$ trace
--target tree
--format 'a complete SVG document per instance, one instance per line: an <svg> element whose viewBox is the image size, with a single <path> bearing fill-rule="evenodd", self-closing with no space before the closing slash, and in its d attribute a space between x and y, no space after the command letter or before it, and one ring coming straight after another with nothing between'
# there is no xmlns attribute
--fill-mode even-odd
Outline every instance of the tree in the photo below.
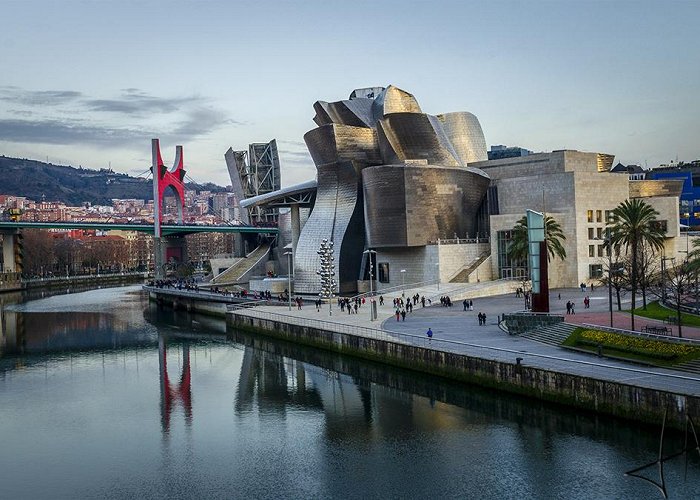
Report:
<svg viewBox="0 0 700 500"><path fill-rule="evenodd" d="M643 245L647 243L653 251L659 251L664 245L665 235L660 225L655 223L658 212L643 200L635 198L630 200L625 200L612 211L611 219L608 223L610 230L610 242L616 249L623 248L630 254L631 262L630 284L631 288L631 326L634 331L634 312L636 305L636 293L639 282L638 276L639 268L639 262Z"/></svg>
<svg viewBox="0 0 700 500"><path fill-rule="evenodd" d="M563 261L566 257L566 252L563 243L566 239L559 223L552 217L545 215L545 233L548 257L549 262L555 257L559 257ZM511 259L518 260L526 259L529 253L528 246L528 234L527 217L522 217L513 228L511 244L508 250L508 254Z"/></svg>
<svg viewBox="0 0 700 500"><path fill-rule="evenodd" d="M687 300L687 295L691 293L693 289L693 284L697 275L692 263L688 260L684 260L678 265L672 265L666 266L661 277L661 284L662 288L661 293L671 299L676 313L676 320L678 327L678 336L682 337L681 309L685 300Z"/></svg>

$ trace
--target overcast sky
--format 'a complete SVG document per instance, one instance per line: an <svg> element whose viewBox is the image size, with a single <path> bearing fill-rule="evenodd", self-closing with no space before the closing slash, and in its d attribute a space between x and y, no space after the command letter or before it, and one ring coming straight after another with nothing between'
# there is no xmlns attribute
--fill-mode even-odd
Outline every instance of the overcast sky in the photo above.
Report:
<svg viewBox="0 0 700 500"><path fill-rule="evenodd" d="M246 149L249 142L279 141L283 186L314 178L316 171L303 143L303 134L313 128L313 101L346 99L354 88L394 85L414 94L425 113L470 111L479 117L488 144L518 145L536 151L572 149L613 153L618 161L651 167L677 159L689 161L700 158L700 1L524 1L520 2L416 1L162 1L0 0L0 154L93 168L108 167L135 175L150 168L150 138L160 137L164 161L172 162L176 144L183 144L187 173L197 181L230 184L223 156L227 148Z"/></svg>

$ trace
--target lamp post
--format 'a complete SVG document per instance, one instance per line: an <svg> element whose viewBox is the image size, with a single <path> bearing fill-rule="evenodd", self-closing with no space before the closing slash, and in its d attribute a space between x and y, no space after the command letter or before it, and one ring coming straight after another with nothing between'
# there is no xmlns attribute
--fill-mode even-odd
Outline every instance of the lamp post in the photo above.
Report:
<svg viewBox="0 0 700 500"><path fill-rule="evenodd" d="M369 249L363 252L363 254L367 254L369 259L369 270L370 292L370 299L369 303L370 307L370 320L374 322L375 316L373 297L374 294L373 289L373 282L372 284L373 277L373 273L372 254L375 254L375 261L376 259L376 251Z"/></svg>
<svg viewBox="0 0 700 500"><path fill-rule="evenodd" d="M400 271L402 279L402 295L406 294L405 293L405 275L406 271L405 269L401 269Z"/></svg>
<svg viewBox="0 0 700 500"><path fill-rule="evenodd" d="M288 294L288 309L291 311L292 306L291 305L292 301L291 296L291 277L292 255L292 251L288 251L284 253L287 257L288 263L288 286L287 290Z"/></svg>

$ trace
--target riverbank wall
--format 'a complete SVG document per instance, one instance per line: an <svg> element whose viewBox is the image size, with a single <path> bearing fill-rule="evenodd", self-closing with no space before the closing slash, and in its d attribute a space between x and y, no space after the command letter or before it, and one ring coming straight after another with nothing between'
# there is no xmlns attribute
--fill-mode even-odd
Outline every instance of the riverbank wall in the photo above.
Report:
<svg viewBox="0 0 700 500"><path fill-rule="evenodd" d="M22 282L22 289L29 291L42 289L47 290L55 289L60 290L68 288L81 287L108 287L119 286L129 284L143 283L149 276L145 273L117 273L113 274L90 275L80 276L56 277L41 279L36 279L26 280Z"/></svg>
<svg viewBox="0 0 700 500"><path fill-rule="evenodd" d="M485 359L467 355L438 350L428 346L422 346L346 333L329 331L305 325L296 325L273 319L250 316L242 312L233 312L226 315L227 327L231 330L242 330L384 363L391 365L538 399L562 404L581 409L653 424L661 424L667 411L667 426L685 430L688 415L696 418L700 413L700 397L680 394L611 381L562 373L526 365L514 359L512 363Z"/></svg>

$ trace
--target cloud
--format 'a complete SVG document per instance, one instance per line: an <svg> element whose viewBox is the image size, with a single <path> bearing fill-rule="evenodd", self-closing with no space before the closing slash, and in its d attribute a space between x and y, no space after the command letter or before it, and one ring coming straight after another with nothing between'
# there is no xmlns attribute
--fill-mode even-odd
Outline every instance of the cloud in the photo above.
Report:
<svg viewBox="0 0 700 500"><path fill-rule="evenodd" d="M178 140L205 135L225 125L242 125L242 123L228 118L224 112L210 107L199 107L188 111L187 117L182 121L176 125L175 129L172 131L173 139Z"/></svg>
<svg viewBox="0 0 700 500"><path fill-rule="evenodd" d="M33 91L22 89L12 86L4 86L0 88L0 100L20 103L29 106L45 106L58 105L79 100L83 95L81 92L68 90L55 90Z"/></svg>
<svg viewBox="0 0 700 500"><path fill-rule="evenodd" d="M282 163L287 163L307 165L313 165L313 161L308 151L301 151L279 150L280 155Z"/></svg>
<svg viewBox="0 0 700 500"><path fill-rule="evenodd" d="M205 99L199 96L195 96L168 98L153 96L134 88L122 89L122 94L119 98L111 99L87 99L84 104L87 108L92 111L124 114L142 116L157 113L172 113L194 104L204 103Z"/></svg>
<svg viewBox="0 0 700 500"><path fill-rule="evenodd" d="M120 146L138 141L143 141L143 137L154 137L153 133L148 131L120 128L112 128L80 123L54 120L41 120L37 121L10 119L0 119L0 135L3 141L29 143L37 143L61 145L68 145L85 144L105 146Z"/></svg>

